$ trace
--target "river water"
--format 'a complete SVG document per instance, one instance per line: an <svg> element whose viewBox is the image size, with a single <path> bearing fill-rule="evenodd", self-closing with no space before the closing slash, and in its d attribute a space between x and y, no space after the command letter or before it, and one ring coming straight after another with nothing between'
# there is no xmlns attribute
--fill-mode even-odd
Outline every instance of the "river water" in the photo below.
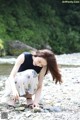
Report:
<svg viewBox="0 0 80 120"><path fill-rule="evenodd" d="M13 65L11 64L0 64L0 76L4 76L9 75L13 67Z"/></svg>

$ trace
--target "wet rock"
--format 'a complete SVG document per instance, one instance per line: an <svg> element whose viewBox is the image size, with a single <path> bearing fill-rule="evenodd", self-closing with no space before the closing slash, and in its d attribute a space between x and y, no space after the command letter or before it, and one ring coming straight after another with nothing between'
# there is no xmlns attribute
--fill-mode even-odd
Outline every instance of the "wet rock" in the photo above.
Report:
<svg viewBox="0 0 80 120"><path fill-rule="evenodd" d="M38 112L42 112L42 109L39 107L34 107L33 110L34 113Z"/></svg>
<svg viewBox="0 0 80 120"><path fill-rule="evenodd" d="M45 108L44 106L44 110L48 110L50 112L61 112L62 110L60 107L56 106L46 106Z"/></svg>
<svg viewBox="0 0 80 120"><path fill-rule="evenodd" d="M54 112L54 111L57 112L62 112L62 109L60 107L56 106L53 107L49 109L51 110L49 111Z"/></svg>
<svg viewBox="0 0 80 120"><path fill-rule="evenodd" d="M25 107L21 107L23 106L19 107L16 107L15 110L18 111L24 111L25 109Z"/></svg>

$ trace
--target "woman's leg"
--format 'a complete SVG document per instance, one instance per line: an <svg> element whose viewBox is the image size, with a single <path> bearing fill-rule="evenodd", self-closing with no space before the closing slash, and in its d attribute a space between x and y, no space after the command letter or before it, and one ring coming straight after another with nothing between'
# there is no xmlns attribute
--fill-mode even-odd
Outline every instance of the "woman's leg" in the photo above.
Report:
<svg viewBox="0 0 80 120"><path fill-rule="evenodd" d="M27 70L26 70L23 72L18 73L18 74L15 79L15 81L16 87L20 95L20 96L28 94L29 95L33 95L37 89L38 81L38 74L36 73L37 72L31 69Z"/></svg>
<svg viewBox="0 0 80 120"><path fill-rule="evenodd" d="M25 97L27 101L27 105L29 105L27 106L32 105L33 101L32 97L33 95L28 93L28 91L25 96Z"/></svg>
<svg viewBox="0 0 80 120"><path fill-rule="evenodd" d="M28 70L28 72L29 72L27 77L29 78L27 84L25 85L28 85L24 87L27 88L26 91L26 95L25 96L27 100L27 105L31 105L33 102L33 98L32 100L34 93L35 95L36 89L37 91L38 79L38 73L37 75L36 71L32 70Z"/></svg>

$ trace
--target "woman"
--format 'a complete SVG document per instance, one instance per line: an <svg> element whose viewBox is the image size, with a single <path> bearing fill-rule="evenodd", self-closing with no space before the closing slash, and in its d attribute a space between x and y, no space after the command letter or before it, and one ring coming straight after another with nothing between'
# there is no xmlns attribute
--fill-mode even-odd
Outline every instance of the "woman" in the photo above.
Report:
<svg viewBox="0 0 80 120"><path fill-rule="evenodd" d="M55 56L53 52L49 50L45 49L42 50L38 50L32 53L25 52L20 55L19 55L13 68L10 74L9 78L6 83L5 96L8 96L10 99L10 95L14 96L13 97L14 102L19 99L19 96L23 96L30 102L27 104L31 104L31 102L32 102L32 106L33 108L38 106L39 101L42 89L42 85L44 76L48 73L49 70L56 84L57 82L61 83L62 82L61 75L59 71ZM30 101L33 98L31 97L35 94L34 100L32 101Z"/></svg>

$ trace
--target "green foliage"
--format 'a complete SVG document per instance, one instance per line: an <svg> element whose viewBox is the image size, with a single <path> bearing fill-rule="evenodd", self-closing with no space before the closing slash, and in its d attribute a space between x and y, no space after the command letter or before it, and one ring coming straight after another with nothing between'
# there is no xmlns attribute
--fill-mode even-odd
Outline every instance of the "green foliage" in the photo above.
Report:
<svg viewBox="0 0 80 120"><path fill-rule="evenodd" d="M53 51L59 54L62 53L80 52L80 46L79 48L80 38L80 8L78 5L72 4L73 5L67 4L62 4L61 1L49 0L34 0L34 3L33 0L7 0L9 1L4 0L0 0L0 38L5 41L3 42L5 43L4 46L6 50L8 49L7 45L7 41L12 40L19 40L29 45L38 49L41 49L46 47L46 45L50 45L51 46Z"/></svg>
<svg viewBox="0 0 80 120"><path fill-rule="evenodd" d="M0 38L0 56L4 56L6 53L5 52L4 43Z"/></svg>
<svg viewBox="0 0 80 120"><path fill-rule="evenodd" d="M67 42L68 50L72 52L78 52L80 49L80 34L79 33L75 31L69 30L68 34L67 35Z"/></svg>
<svg viewBox="0 0 80 120"><path fill-rule="evenodd" d="M4 49L3 41L0 39L0 48L1 50Z"/></svg>

